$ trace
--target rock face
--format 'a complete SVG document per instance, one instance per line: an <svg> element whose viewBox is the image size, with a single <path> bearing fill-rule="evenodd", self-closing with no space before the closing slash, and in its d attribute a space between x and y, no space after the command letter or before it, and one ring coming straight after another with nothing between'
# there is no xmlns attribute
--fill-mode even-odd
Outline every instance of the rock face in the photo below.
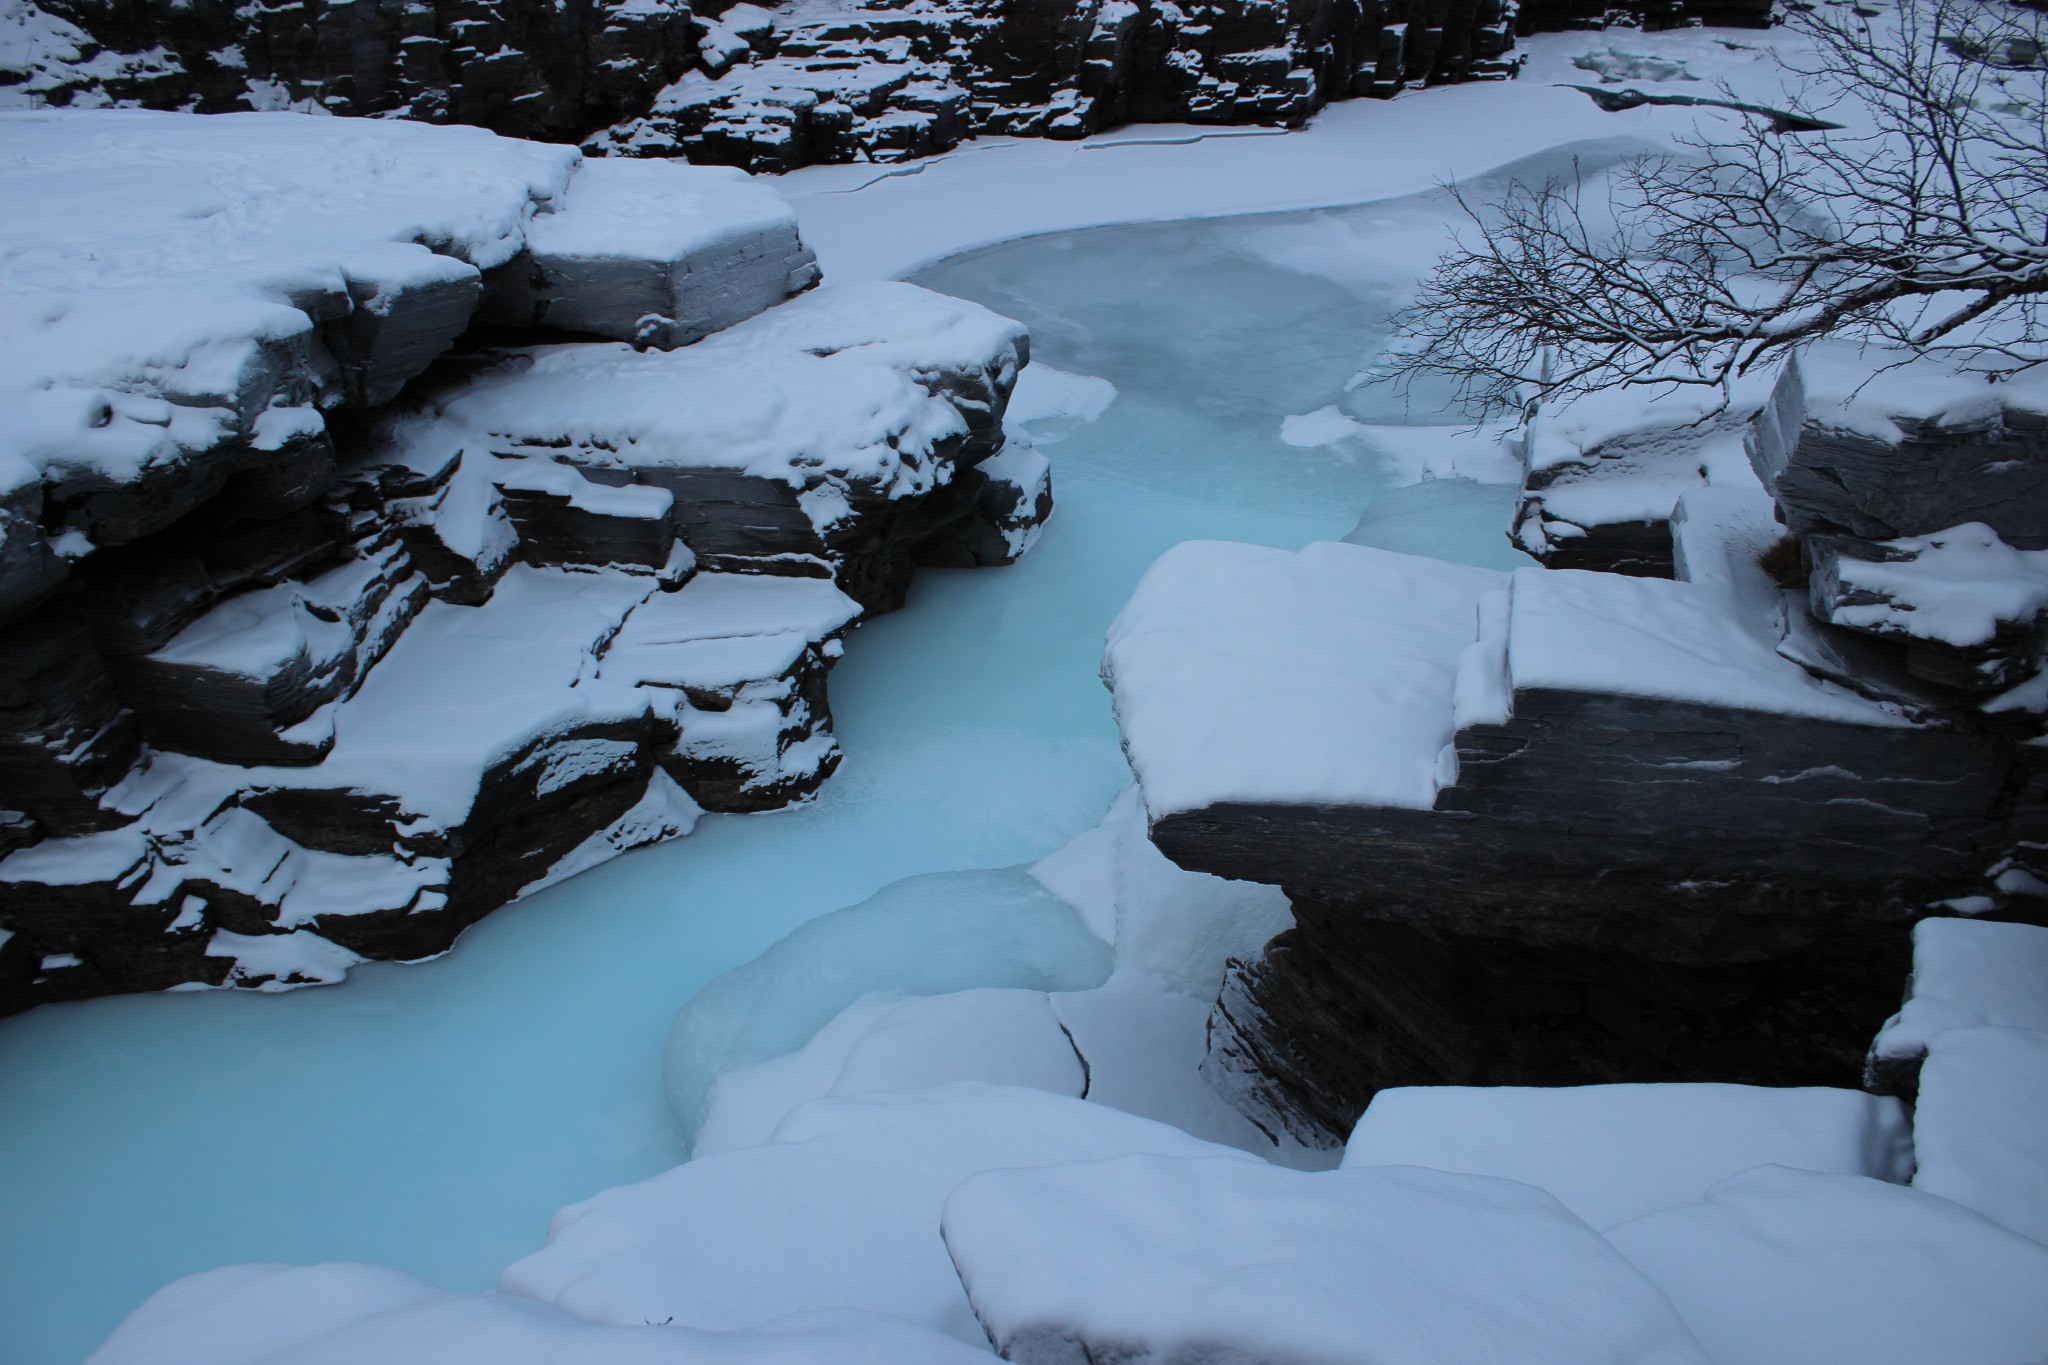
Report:
<svg viewBox="0 0 2048 1365"><path fill-rule="evenodd" d="M1566 0L1518 6L1511 0L1310 0L1293 6L1261 0L799 0L782 7L679 0L483 0L474 6L390 8L328 0L252 9L211 0L171 7L126 0L13 0L24 41L0 77L0 98L18 106L131 104L212 112L300 107L476 124L507 134L587 142L593 150L779 170L814 162L892 161L944 150L978 133L1080 137L1128 120L1295 126L1330 99L1390 95L1422 84L1512 76L1515 32L1602 25L1619 9L1654 27L1694 22L1767 25L1770 0L1635 0L1621 6Z"/></svg>
<svg viewBox="0 0 2048 1365"><path fill-rule="evenodd" d="M1989 892L1981 908L2029 914L2019 881L1986 882L2043 833L2044 777L2027 733L1879 702L1816 679L1777 650L1783 600L1746 547L1756 501L1710 489L1683 505L1680 582L1532 568L1498 575L1349 547L1317 546L1295 558L1243 547L1182 547L1155 567L1112 632L1104 669L1160 849L1186 868L1286 887L1298 925L1231 973L1212 1021L1207 1073L1261 1123L1309 1141L1340 1139L1374 1090L1390 1085L1679 1080L1836 1084L1856 1077L1867 1021L1882 1015L1907 962L1905 925L1936 902Z"/></svg>
<svg viewBox="0 0 2048 1365"><path fill-rule="evenodd" d="M354 961L439 953L469 922L533 886L690 827L700 810L761 810L808 795L836 765L823 680L855 619L899 604L915 567L1009 562L1051 508L1045 460L1002 441L1002 412L1028 350L1023 329L978 307L901 284L809 292L817 272L781 200L734 170L617 162L580 170L573 152L415 124L354 126L290 115L192 116L110 113L15 118L10 201L51 207L19 221L0 376L15 426L0 456L11 489L0 663L0 1007L192 983L281 988L336 978ZM234 246L135 214L77 253L59 235L72 153L116 166L145 149L169 180L239 185ZM548 344L546 327L568 319L575 334L624 337Z"/></svg>

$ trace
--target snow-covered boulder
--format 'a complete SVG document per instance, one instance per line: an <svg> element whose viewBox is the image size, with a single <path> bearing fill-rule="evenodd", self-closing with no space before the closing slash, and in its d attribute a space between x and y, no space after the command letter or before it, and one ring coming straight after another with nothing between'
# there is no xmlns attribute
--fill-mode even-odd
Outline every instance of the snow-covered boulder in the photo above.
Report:
<svg viewBox="0 0 2048 1365"><path fill-rule="evenodd" d="M531 1300L504 1295L451 1295L402 1272L373 1265L340 1263L309 1266L238 1265L176 1281L143 1303L89 1359L92 1365L448 1365L459 1360L509 1365L864 1365L967 1365L986 1356L929 1330L878 1315L855 1313L808 1314L752 1332L709 1332L658 1322L598 1326Z"/></svg>
<svg viewBox="0 0 2048 1365"><path fill-rule="evenodd" d="M2048 926L1940 916L1914 925L1912 971L1904 1003L1879 1031L1870 1050L1866 1077L1872 1088L1910 1098L1914 1094L1918 1069L1935 1038L1948 1029L1984 1026L2048 1031Z"/></svg>
<svg viewBox="0 0 2048 1365"><path fill-rule="evenodd" d="M1112 1160L983 1174L961 1184L944 1203L944 1237L982 1326L1005 1359L1039 1365L1089 1360L1258 1362L1262 1365L1437 1365L1450 1361L1508 1360L1561 1365L1700 1365L1707 1360L1665 1299L1594 1232L1544 1192L1515 1182L1412 1168L1302 1173L1246 1161L1133 1156Z"/></svg>
<svg viewBox="0 0 2048 1365"><path fill-rule="evenodd" d="M845 1308L889 1313L972 1342L983 1339L939 1235L939 1212L948 1193L965 1178L986 1170L1103 1159L1135 1152L1179 1156L1225 1153L1225 1164L1256 1166L1254 1159L1198 1140L1164 1125L1042 1091L964 1083L928 1090L819 1101L792 1114L764 1145L701 1157L642 1184L612 1189L556 1215L547 1247L506 1269L499 1290L546 1300L589 1321L628 1324L665 1321L716 1330L741 1330L806 1310Z"/></svg>
<svg viewBox="0 0 2048 1365"><path fill-rule="evenodd" d="M1914 1135L1899 1101L1850 1090L1669 1083L1554 1087L1400 1087L1376 1093L1348 1140L1343 1167L1417 1166L1518 1180L1545 1190L1597 1229L1663 1209L1698 1202L1719 1180L1766 1163L1903 1182L1912 1174Z"/></svg>
<svg viewBox="0 0 2048 1365"><path fill-rule="evenodd" d="M814 255L800 240L794 212L778 192L734 169L659 162L592 161L580 168L564 201L528 224L524 252L492 277L480 314L488 322L582 333L661 348L688 344L744 320L813 285L819 277Z"/></svg>
<svg viewBox="0 0 2048 1365"><path fill-rule="evenodd" d="M2048 1249L1961 1206L1920 1191L1861 1177L1764 1166L1717 1184L1703 1202L1649 1215L1607 1230L1609 1240L1668 1297L1718 1365L1965 1365L2038 1359L2048 1336Z"/></svg>
<svg viewBox="0 0 2048 1365"><path fill-rule="evenodd" d="M1905 972L1903 926L1933 901L1970 893L2039 815L2032 797L2011 806L1998 793L2021 789L2029 759L2013 741L1925 721L1816 676L1780 652L1780 594L1734 543L1760 505L1753 490L1704 488L1685 495L1688 581L1530 568L1503 573L1334 543L1290 553L1244 545L1184 543L1155 563L1110 631L1103 667L1157 848L1185 868L1288 888L1297 925L1225 986L1213 1029L1209 1074L1266 1126L1334 1146L1379 1086L1656 1080L1828 1083L1850 1073Z"/></svg>

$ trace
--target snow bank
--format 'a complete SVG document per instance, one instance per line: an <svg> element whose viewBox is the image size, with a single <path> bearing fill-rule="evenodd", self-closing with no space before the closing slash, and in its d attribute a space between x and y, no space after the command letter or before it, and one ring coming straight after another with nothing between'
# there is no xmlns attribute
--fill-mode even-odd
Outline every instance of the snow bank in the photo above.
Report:
<svg viewBox="0 0 2048 1365"><path fill-rule="evenodd" d="M1086 989L1099 984L1110 973L1110 952L1073 911L1019 868L922 875L893 883L863 903L808 922L753 961L711 982L680 1011L669 1035L666 1066L668 1096L687 1144L703 1125L714 1081L722 1071L795 1052L852 1003L876 992L934 995L977 987L1005 987L1037 991Z"/></svg>
<svg viewBox="0 0 2048 1365"><path fill-rule="evenodd" d="M1595 1234L1542 1191L1510 1182L1410 1168L1300 1173L1242 1161L1134 1156L1047 1169L992 1172L965 1182L946 1200L942 1230L976 1313L1004 1358L1021 1362L1257 1361L1264 1365L1438 1365L1448 1361L1554 1362L1558 1365L1703 1365L1705 1358L1666 1301Z"/></svg>
<svg viewBox="0 0 2048 1365"><path fill-rule="evenodd" d="M1401 1087L1378 1091L1350 1136L1342 1165L1349 1168L1411 1165L1515 1180L1544 1189L1591 1225L1601 1229L1654 1211L1699 1201L1716 1181L1766 1163L1904 1182L1912 1171L1912 1136L1900 1102L1855 1091L1810 1087L1781 1089L1729 1084L1618 1084L1568 1087Z"/></svg>
<svg viewBox="0 0 2048 1365"><path fill-rule="evenodd" d="M1188 1156L1224 1151L1173 1129L1085 1102L1026 1089L960 1083L931 1090L821 1101L791 1114L767 1145L701 1157L643 1184L612 1189L556 1215L547 1247L508 1268L500 1290L547 1300L593 1322L663 1321L721 1330L749 1327L807 1309L854 1308L890 1313L970 1341L982 1340L938 1233L940 1205L956 1184L983 1170L1103 1159L1133 1152Z"/></svg>
<svg viewBox="0 0 2048 1365"><path fill-rule="evenodd" d="M2037 1360L2048 1337L2048 1250L1948 1200L1868 1178L1764 1166L1716 1184L1701 1203L1657 1213L1609 1229L1607 1238L1667 1295L1719 1365L1969 1365Z"/></svg>
<svg viewBox="0 0 2048 1365"><path fill-rule="evenodd" d="M1295 804L1336 803L1428 809L1448 778L1442 758L1453 734L1452 696L1458 661L1477 634L1478 599L1504 582L1499 573L1349 545L1318 542L1295 554L1242 544L1188 541L1167 552L1147 573L1110 629L1104 662L1124 743L1152 819L1225 801Z"/></svg>
<svg viewBox="0 0 2048 1365"><path fill-rule="evenodd" d="M1919 1168L1912 1182L1915 1188L1954 1201L2038 1242L2048 1243L2048 1080L2048 1031L1973 1026L1946 1030L1934 1037L1920 1073L1912 1133Z"/></svg>
<svg viewBox="0 0 2048 1365"><path fill-rule="evenodd" d="M705 1332L659 1322L598 1326L529 1300L491 1295L451 1295L400 1271L370 1265L339 1263L308 1266L238 1265L182 1279L149 1298L90 1358L91 1365L443 1365L458 1361L511 1365L858 1365L965 1365L988 1357L910 1323L861 1313L811 1314L746 1333Z"/></svg>
<svg viewBox="0 0 2048 1365"><path fill-rule="evenodd" d="M2048 1031L2048 927L1957 918L1933 918L1920 921L1913 928L1914 964L1909 994L1902 1008L1879 1031L1872 1051L1878 1058L1907 1058L1923 1053L1942 1030L1983 1025Z"/></svg>

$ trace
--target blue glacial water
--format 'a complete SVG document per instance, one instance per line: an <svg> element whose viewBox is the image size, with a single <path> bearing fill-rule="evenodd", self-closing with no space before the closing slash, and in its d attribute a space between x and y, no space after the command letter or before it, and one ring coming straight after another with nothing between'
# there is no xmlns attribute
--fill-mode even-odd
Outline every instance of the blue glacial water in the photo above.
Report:
<svg viewBox="0 0 2048 1365"><path fill-rule="evenodd" d="M1371 435L1307 449L1280 440L1281 419L1335 404L1366 421L1414 421L1399 399L1347 384L1382 342L1390 301L1412 275L1415 242L1439 240L1446 206L1435 197L1392 207L1106 229L1012 243L930 268L920 282L985 302L1030 324L1039 362L1112 382L1120 395L1099 420L1048 443L1059 509L1035 551L1011 569L923 573L905 610L860 627L830 685L845 764L815 803L771 815L708 817L692 837L627 856L493 915L432 964L362 966L344 986L283 995L176 994L59 1005L0 1023L0 1359L20 1365L78 1361L142 1298L177 1276L236 1261L370 1260L398 1266L457 1290L488 1288L502 1266L539 1245L552 1211L610 1185L646 1178L679 1159L662 1092L662 1048L672 1017L699 988L810 920L914 874L1015 864L1039 857L1097 821L1128 778L1097 666L1103 631L1153 558L1185 538L1227 538L1291 547L1348 533L1371 503L1405 549L1498 553L1505 489L1404 505Z"/></svg>

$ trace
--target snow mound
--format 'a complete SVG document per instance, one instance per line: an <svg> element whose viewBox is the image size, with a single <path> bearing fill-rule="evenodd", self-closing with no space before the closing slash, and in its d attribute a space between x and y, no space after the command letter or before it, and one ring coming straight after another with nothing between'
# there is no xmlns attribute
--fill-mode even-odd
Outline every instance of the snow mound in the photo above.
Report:
<svg viewBox="0 0 2048 1365"><path fill-rule="evenodd" d="M1914 961L1910 992L1903 1006L1881 1029L1873 1047L1875 1057L1901 1059L1921 1055L1943 1030L1981 1025L2048 1030L2048 927L1957 918L1930 918L1918 922L1913 929Z"/></svg>
<svg viewBox="0 0 2048 1365"><path fill-rule="evenodd" d="M1592 1226L1601 1229L1654 1211L1697 1202L1718 1180L1766 1163L1903 1182L1912 1171L1911 1140L1905 1108L1896 1100L1853 1091L1813 1087L1781 1089L1729 1084L1616 1084L1568 1087L1403 1087L1378 1091L1350 1136L1343 1163L1346 1168L1412 1165L1516 1180L1545 1189Z"/></svg>
<svg viewBox="0 0 2048 1365"><path fill-rule="evenodd" d="M1036 991L1087 989L1098 985L1110 974L1111 954L1073 909L1050 894L1022 868L926 874L893 883L865 902L813 920L778 942L762 956L710 983L680 1011L669 1035L666 1066L669 1099L687 1143L703 1125L714 1083L723 1071L796 1052L848 1006L876 992L933 995L979 987L1004 987Z"/></svg>
<svg viewBox="0 0 2048 1365"><path fill-rule="evenodd" d="M451 1295L400 1271L370 1265L341 1263L310 1266L242 1265L218 1269L175 1282L149 1299L89 1358L93 1365L447 1365L459 1361L509 1365L849 1365L965 1365L988 1357L910 1323L859 1313L812 1314L745 1333L704 1332L657 1322L618 1326L594 1325L530 1300L492 1295Z"/></svg>
<svg viewBox="0 0 2048 1365"><path fill-rule="evenodd" d="M1915 1188L1956 1202L2034 1240L2048 1244L2048 1106L2048 1031L1980 1027L1949 1029L1934 1038L1921 1071L1914 1115L1914 1144L1919 1168L1912 1182Z"/></svg>
<svg viewBox="0 0 2048 1365"><path fill-rule="evenodd" d="M1130 1362L1257 1362L1262 1365L1439 1365L1449 1361L1515 1361L1525 1365L1703 1365L1706 1359L1664 1298L1593 1232L1544 1192L1514 1182L1410 1168L1301 1173L1243 1161L1133 1156L1081 1165L992 1172L964 1182L945 1202L943 1234L978 1316L1004 1358L1033 1365L1084 1360Z"/></svg>
<svg viewBox="0 0 2048 1365"><path fill-rule="evenodd" d="M1001 1168L1099 1160L1134 1152L1184 1156L1226 1152L1166 1126L1042 1091L964 1083L929 1090L820 1101L791 1114L766 1145L702 1157L642 1184L612 1189L556 1215L546 1248L508 1268L499 1289L546 1300L593 1322L667 1321L718 1330L750 1327L807 1309L849 1308L886 1312L978 1343L981 1337L939 1235L939 1211L948 1191L972 1174Z"/></svg>
<svg viewBox="0 0 2048 1365"><path fill-rule="evenodd" d="M1765 1166L1716 1184L1703 1202L1658 1213L1611 1228L1606 1235L1625 1256L1664 1291L1719 1365L1981 1365L2038 1360L2048 1333L2048 1250L1956 1204L1915 1190L1860 1177Z"/></svg>
<svg viewBox="0 0 2048 1365"><path fill-rule="evenodd" d="M880 994L856 1000L796 1053L721 1073L713 1087L706 1118L693 1147L694 1157L763 1144L792 1110L816 1098L921 1089L963 1080L1024 1087L1080 1098L1089 1087L1088 1069L1044 992L988 988L906 998Z"/></svg>

